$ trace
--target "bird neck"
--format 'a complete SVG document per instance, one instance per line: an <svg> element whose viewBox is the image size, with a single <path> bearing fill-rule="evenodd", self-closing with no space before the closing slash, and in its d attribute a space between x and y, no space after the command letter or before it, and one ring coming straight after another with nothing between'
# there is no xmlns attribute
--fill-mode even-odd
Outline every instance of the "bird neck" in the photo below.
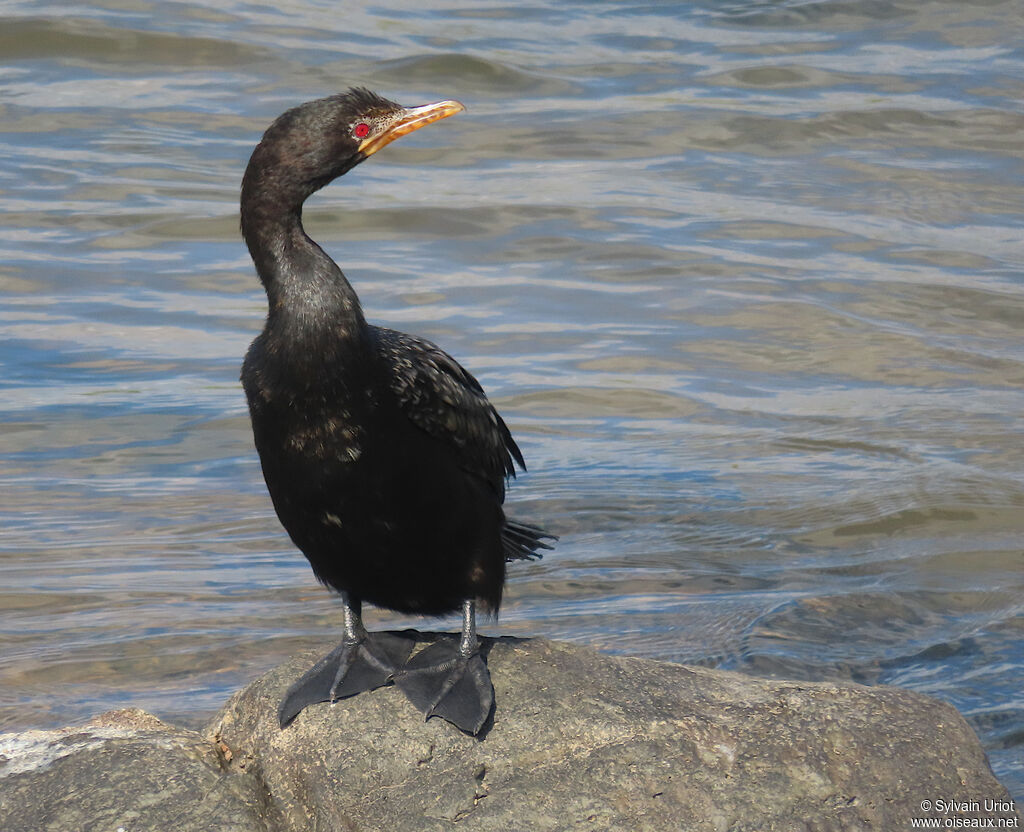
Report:
<svg viewBox="0 0 1024 832"><path fill-rule="evenodd" d="M243 183L241 205L241 229L269 301L268 330L286 332L290 342L305 349L320 349L330 343L360 338L365 333L366 325L357 295L338 266L304 231L301 219L302 203L307 194L291 194L260 186L248 173Z"/></svg>

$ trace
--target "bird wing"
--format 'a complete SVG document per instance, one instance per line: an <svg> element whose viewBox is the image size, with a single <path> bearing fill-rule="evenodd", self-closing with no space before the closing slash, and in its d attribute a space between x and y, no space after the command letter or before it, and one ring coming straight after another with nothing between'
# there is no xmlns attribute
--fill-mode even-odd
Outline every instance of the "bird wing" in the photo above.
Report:
<svg viewBox="0 0 1024 832"><path fill-rule="evenodd" d="M458 453L461 466L468 471L483 477L503 494L503 479L515 476L515 464L525 470L523 457L506 425L489 401L480 383L453 358L429 341L385 328L374 328L379 355L389 366L390 387L403 411L414 424L431 435L448 443Z"/></svg>

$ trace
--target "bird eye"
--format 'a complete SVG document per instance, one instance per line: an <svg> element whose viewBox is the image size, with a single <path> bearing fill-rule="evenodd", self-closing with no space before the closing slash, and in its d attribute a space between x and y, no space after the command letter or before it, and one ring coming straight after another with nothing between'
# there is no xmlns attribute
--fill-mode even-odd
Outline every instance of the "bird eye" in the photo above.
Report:
<svg viewBox="0 0 1024 832"><path fill-rule="evenodd" d="M353 133L356 138L364 138L370 133L370 128L368 124L360 121L353 129Z"/></svg>

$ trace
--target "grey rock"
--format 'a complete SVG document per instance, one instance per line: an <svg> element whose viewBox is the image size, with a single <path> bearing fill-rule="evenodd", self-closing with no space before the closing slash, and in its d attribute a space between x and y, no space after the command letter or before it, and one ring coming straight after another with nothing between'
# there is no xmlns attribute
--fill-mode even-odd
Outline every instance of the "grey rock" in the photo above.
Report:
<svg viewBox="0 0 1024 832"><path fill-rule="evenodd" d="M486 640L498 705L482 739L470 738L441 720L424 721L396 688L385 688L331 705L312 706L282 732L275 713L285 688L324 651L309 651L270 672L234 696L203 734L171 726L137 709L108 713L81 727L0 735L0 831L54 830L84 832L337 832L341 830L707 830L741 832L910 829L912 817L937 817L941 828L978 828L988 818L1019 829L1020 818L991 772L976 737L952 706L895 688L756 680L734 673L603 655L587 648L541 640Z"/></svg>
<svg viewBox="0 0 1024 832"><path fill-rule="evenodd" d="M263 814L271 829L308 832L348 830L650 830L742 832L909 829L912 817L953 817L944 800L979 808L958 813L960 818L1017 818L1012 807L985 808L985 801L1010 801L1006 791L993 776L976 737L954 707L898 688L759 680L728 672L604 655L587 648L542 640L487 640L497 709L482 739L471 738L439 719L424 721L394 686L305 710L285 731L278 727L275 710L289 684L329 648L300 654L235 695L207 729L207 740L230 755L226 767L258 782ZM923 811L923 800L940 808Z"/></svg>
<svg viewBox="0 0 1024 832"><path fill-rule="evenodd" d="M267 828L259 818L255 780L228 773L222 766L224 756L198 733L174 727L141 710L110 711L80 727L0 735L0 830L7 832L41 832L45 830L89 832L264 832Z"/></svg>

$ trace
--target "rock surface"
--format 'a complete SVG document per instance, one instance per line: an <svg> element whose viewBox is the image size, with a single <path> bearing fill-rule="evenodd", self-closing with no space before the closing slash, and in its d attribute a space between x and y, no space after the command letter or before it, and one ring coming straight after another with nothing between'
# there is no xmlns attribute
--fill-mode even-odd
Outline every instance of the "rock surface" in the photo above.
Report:
<svg viewBox="0 0 1024 832"><path fill-rule="evenodd" d="M248 832L265 829L254 807L253 783L228 775L221 767L222 756L198 733L174 727L138 709L108 712L80 727L0 735L0 830L7 832L41 832L45 830L84 832L142 832L146 830L174 832Z"/></svg>
<svg viewBox="0 0 1024 832"><path fill-rule="evenodd" d="M440 719L424 720L394 687L307 709L283 732L276 723L276 708L287 686L333 644L295 657L233 696L202 735L168 725L141 711L114 711L79 728L0 735L0 831L67 830L115 832L296 832L480 830L648 830L742 832L911 829L911 818L936 817L939 828L983 828L986 818L1021 828L1005 789L994 779L976 737L952 706L895 688L759 680L728 672L604 655L586 648L543 640L486 640L498 708L482 739L470 738Z"/></svg>
<svg viewBox="0 0 1024 832"><path fill-rule="evenodd" d="M585 648L542 639L488 641L497 710L482 740L469 737L437 718L426 722L394 687L307 709L284 732L276 725L275 709L289 683L318 658L316 650L294 658L235 695L210 726L207 738L232 750L232 765L257 778L267 797L267 819L273 829L309 832L345 830L684 830L726 832L785 830L903 830L920 815L922 800L1008 801L1006 790L994 779L977 739L955 708L896 688L757 680L728 672L604 655ZM972 817L1007 817L1009 813L979 809Z"/></svg>

